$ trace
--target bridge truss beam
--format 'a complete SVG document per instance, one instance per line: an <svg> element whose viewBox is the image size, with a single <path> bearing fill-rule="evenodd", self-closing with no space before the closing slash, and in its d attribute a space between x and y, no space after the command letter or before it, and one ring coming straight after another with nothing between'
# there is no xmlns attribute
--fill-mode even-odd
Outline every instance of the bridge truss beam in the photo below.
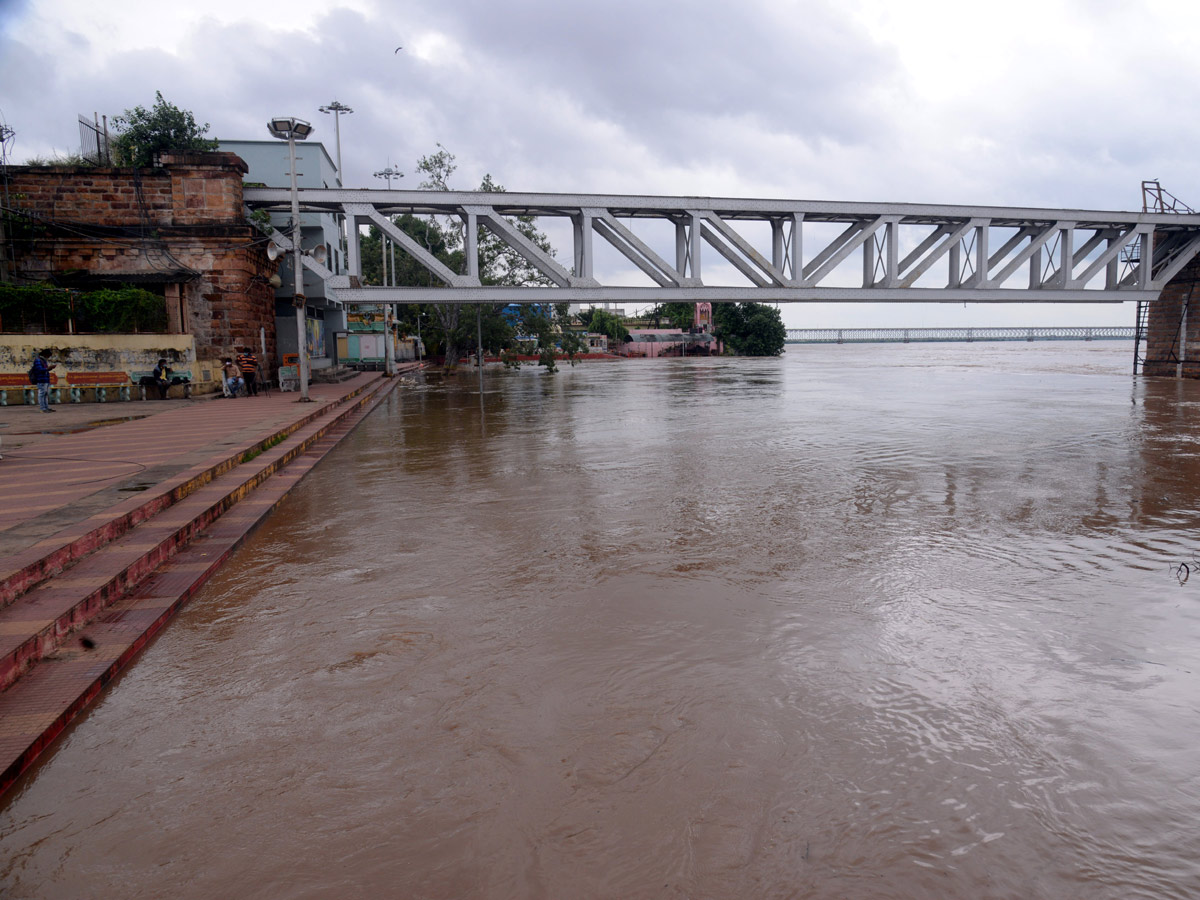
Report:
<svg viewBox="0 0 1200 900"><path fill-rule="evenodd" d="M753 301L768 302L1116 302L1152 299L1200 250L1200 215L1190 214L679 197L325 189L299 190L301 210L344 216L348 228L347 272L318 269L329 293L347 304L430 303ZM374 224L445 286L441 287L381 287L362 284L360 226ZM550 286L484 286L480 280L476 233L486 227L543 274ZM461 221L466 236L464 272L452 272L391 221L402 213ZM573 241L570 270L527 240L511 223L512 216L569 219ZM601 284L595 277L595 235L649 279L647 285ZM291 191L272 188L246 188L246 207L283 213L290 209ZM724 262L717 275L738 274L741 284L718 284L705 280L706 246ZM674 248L656 248L646 231L655 220L673 230Z"/></svg>

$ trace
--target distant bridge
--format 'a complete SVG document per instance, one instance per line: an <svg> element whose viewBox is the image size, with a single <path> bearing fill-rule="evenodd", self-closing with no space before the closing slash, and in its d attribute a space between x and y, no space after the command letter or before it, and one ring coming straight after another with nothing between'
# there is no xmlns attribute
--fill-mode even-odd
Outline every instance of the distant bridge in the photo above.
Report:
<svg viewBox="0 0 1200 900"><path fill-rule="evenodd" d="M322 189L301 189L298 193L302 210L345 217L349 234L345 271L336 272L305 255L304 264L324 280L327 294L347 304L569 302L574 303L704 301L822 302L1150 302L1200 250L1200 215L1188 212L1130 212L966 206L605 195ZM376 287L363 284L358 228L372 224L440 281L444 287ZM497 236L540 272L548 286L484 286L481 281L477 234L481 226ZM465 263L462 272L453 271L391 221L404 213L448 218L463 225ZM534 245L512 222L515 216L569 219L573 237L570 263L564 264ZM645 275L644 285L602 284L595 275L595 235ZM284 215L291 210L292 191L276 188L245 188L246 207ZM714 284L709 250L722 260L717 277L736 273L738 285ZM292 246L286 236L276 231L274 237L285 250Z"/></svg>
<svg viewBox="0 0 1200 900"><path fill-rule="evenodd" d="M786 343L875 343L1021 341L1052 341L1133 340L1138 336L1136 327L1112 326L1108 327L993 327L971 328L895 328L787 329Z"/></svg>

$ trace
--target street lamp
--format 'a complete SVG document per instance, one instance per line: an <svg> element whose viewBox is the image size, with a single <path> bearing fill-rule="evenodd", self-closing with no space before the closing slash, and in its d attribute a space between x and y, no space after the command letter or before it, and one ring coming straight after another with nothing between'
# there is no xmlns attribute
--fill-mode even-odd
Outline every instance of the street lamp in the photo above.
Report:
<svg viewBox="0 0 1200 900"><path fill-rule="evenodd" d="M288 141L290 164L291 188L293 264L295 285L293 303L296 308L298 351L298 367L301 402L309 402L309 366L306 347L305 297L303 291L303 280L300 218L296 164L295 141L306 139L313 131L312 125L306 121L289 117L278 117L268 121L268 130L273 137Z"/></svg>
<svg viewBox="0 0 1200 900"><path fill-rule="evenodd" d="M338 178L341 182L342 168L340 148L340 114L352 114L355 110L335 100L326 106L319 107L319 111L326 114L333 114L335 117L335 126Z"/></svg>

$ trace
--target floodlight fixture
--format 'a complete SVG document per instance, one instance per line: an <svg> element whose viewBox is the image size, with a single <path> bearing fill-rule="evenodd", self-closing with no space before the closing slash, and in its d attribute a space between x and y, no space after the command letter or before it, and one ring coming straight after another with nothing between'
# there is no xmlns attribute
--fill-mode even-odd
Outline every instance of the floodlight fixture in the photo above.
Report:
<svg viewBox="0 0 1200 900"><path fill-rule="evenodd" d="M391 182L392 178L400 178L404 177L403 172L394 168L389 164L387 168L373 173L374 177L387 179L388 190L391 188Z"/></svg>
<svg viewBox="0 0 1200 900"><path fill-rule="evenodd" d="M279 117L271 119L268 123L268 129L272 136L284 140L304 140L312 133L313 127L308 121L291 117Z"/></svg>

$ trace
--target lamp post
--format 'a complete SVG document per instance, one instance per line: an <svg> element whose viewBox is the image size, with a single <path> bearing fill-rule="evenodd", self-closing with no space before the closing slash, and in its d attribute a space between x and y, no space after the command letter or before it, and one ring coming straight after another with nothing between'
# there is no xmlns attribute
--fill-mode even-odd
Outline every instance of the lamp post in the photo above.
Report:
<svg viewBox="0 0 1200 900"><path fill-rule="evenodd" d="M354 110L335 99L328 105L319 107L319 111L326 114L333 114L335 117L335 126L337 162L337 168L339 183L342 181L342 168L340 146L340 114L352 114Z"/></svg>
<svg viewBox="0 0 1200 900"><path fill-rule="evenodd" d="M311 124L303 120L287 117L278 117L269 121L268 128L271 136L288 141L290 164L291 187L293 263L295 291L293 301L296 311L298 350L298 367L301 403L309 401L309 369L306 345L306 303L303 291L303 279L300 218L296 164L295 141L306 139L313 130Z"/></svg>

